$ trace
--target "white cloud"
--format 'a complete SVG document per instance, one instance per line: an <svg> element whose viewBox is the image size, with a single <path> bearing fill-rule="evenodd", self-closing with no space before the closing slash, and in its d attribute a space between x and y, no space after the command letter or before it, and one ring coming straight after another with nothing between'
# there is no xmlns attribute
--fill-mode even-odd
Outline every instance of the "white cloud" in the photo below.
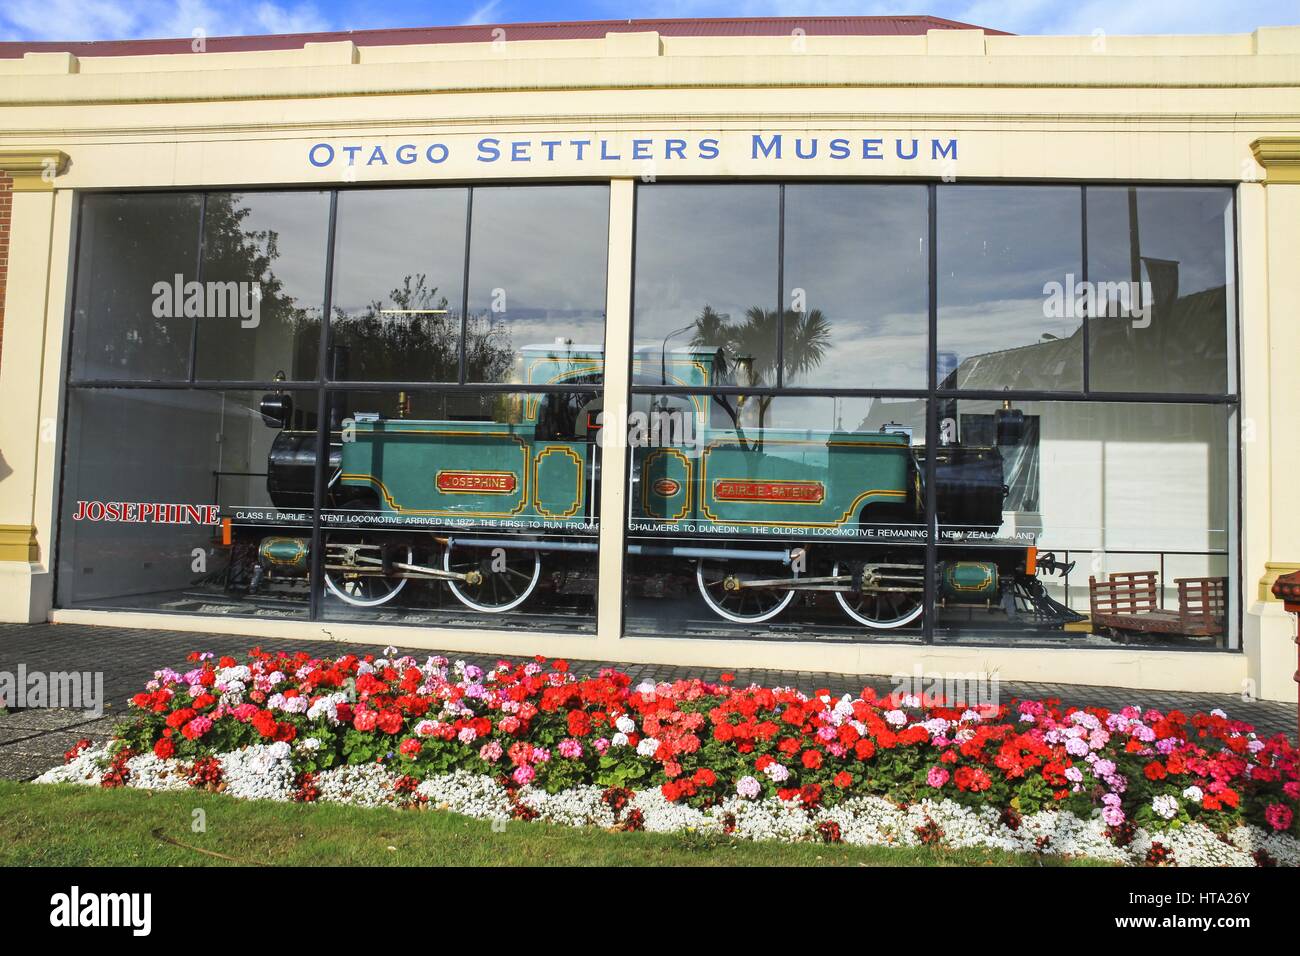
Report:
<svg viewBox="0 0 1300 956"><path fill-rule="evenodd" d="M1015 33L1061 35L1091 35L1097 28L1108 34L1215 33L1249 32L1258 27L1300 23L1295 0L1165 0L1080 0L1070 3L1056 0L853 0L648 0L634 13L637 18L768 16L904 16L929 15ZM627 5L620 0L606 0L593 15L625 16Z"/></svg>
<svg viewBox="0 0 1300 956"><path fill-rule="evenodd" d="M462 21L462 25L473 25L490 23L499 21L496 11L500 6L502 0L489 0L477 7L466 17Z"/></svg>
<svg viewBox="0 0 1300 956"><path fill-rule="evenodd" d="M237 0L8 0L0 10L0 40L85 40L190 37L198 31L210 36L312 32L337 29L314 3L280 4L271 2L241 3Z"/></svg>

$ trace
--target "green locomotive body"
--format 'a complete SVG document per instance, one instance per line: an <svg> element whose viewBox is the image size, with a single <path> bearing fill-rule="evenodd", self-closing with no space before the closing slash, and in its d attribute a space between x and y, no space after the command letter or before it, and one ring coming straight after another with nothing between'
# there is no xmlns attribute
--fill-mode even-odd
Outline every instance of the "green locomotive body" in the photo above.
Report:
<svg viewBox="0 0 1300 956"><path fill-rule="evenodd" d="M446 584L461 603L478 611L500 613L522 606L537 586L544 560L556 567L596 551L601 448L616 454L631 446L627 505L628 553L671 562L694 561L700 595L715 614L740 624L765 621L784 610L798 592L831 592L849 617L869 628L887 630L908 625L922 614L926 577L916 549L892 550L887 542L925 541L924 449L913 448L909 434L889 429L874 432L761 427L736 390L708 393L697 390L733 384L724 355L706 350L644 351L633 354L632 381L656 390L626 416L606 422L601 400L592 393L557 390L557 386L594 384L604 377L601 349L538 346L520 350L517 399L498 403L488 421L389 418L355 409L331 438L325 507L331 532L324 549L324 581L331 594L353 606L376 606L392 600L411 580ZM1000 607L1012 614L1019 605L1064 622L1074 615L1048 598L1035 577L1033 547L990 547L972 560L940 561L933 589L936 601ZM935 458L939 524L996 530L1002 519L1002 461L997 449L947 446ZM267 485L277 507L302 507L314 499L316 433L282 431L271 446ZM281 531L260 540L252 589L269 579L307 575L309 541ZM262 403L268 424L283 423L284 396L267 396ZM603 440L611 429L626 429L614 442Z"/></svg>

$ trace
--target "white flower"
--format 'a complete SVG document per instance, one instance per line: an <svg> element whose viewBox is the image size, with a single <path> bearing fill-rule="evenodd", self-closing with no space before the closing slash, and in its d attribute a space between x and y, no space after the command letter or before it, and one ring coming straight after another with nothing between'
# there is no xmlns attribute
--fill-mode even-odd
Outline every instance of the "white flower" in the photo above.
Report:
<svg viewBox="0 0 1300 956"><path fill-rule="evenodd" d="M892 710L887 712L883 715L886 722L895 727L904 726L907 722L907 716L900 710Z"/></svg>
<svg viewBox="0 0 1300 956"><path fill-rule="evenodd" d="M619 716L615 722L615 726L618 731L623 734L633 734L636 730L636 724L631 718L624 714Z"/></svg>
<svg viewBox="0 0 1300 956"><path fill-rule="evenodd" d="M1203 798L1203 791L1199 786L1193 785L1183 790L1182 794L1183 798L1188 800L1193 803L1200 804Z"/></svg>
<svg viewBox="0 0 1300 956"><path fill-rule="evenodd" d="M660 742L656 739L652 737L645 737L640 740L636 748L637 753L642 756L653 757L659 748Z"/></svg>
<svg viewBox="0 0 1300 956"><path fill-rule="evenodd" d="M790 772L788 768L781 764L775 762L764 768L764 772L775 782L783 782L789 778Z"/></svg>
<svg viewBox="0 0 1300 956"><path fill-rule="evenodd" d="M628 735L620 731L614 734L611 739L611 746L626 746L629 740Z"/></svg>
<svg viewBox="0 0 1300 956"><path fill-rule="evenodd" d="M1159 795L1152 799L1152 809L1159 816L1167 820L1172 818L1177 815L1179 807L1177 799L1171 795Z"/></svg>

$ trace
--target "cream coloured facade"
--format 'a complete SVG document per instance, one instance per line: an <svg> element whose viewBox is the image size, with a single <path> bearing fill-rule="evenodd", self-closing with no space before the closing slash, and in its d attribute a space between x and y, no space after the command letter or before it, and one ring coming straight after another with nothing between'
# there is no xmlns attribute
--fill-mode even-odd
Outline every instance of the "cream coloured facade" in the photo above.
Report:
<svg viewBox="0 0 1300 956"><path fill-rule="evenodd" d="M922 36L673 37L645 31L585 39L365 47L347 39L263 52L96 57L46 51L0 61L0 169L14 178L0 388L5 413L0 419L0 619L126 624L276 637L328 637L458 650L852 673L983 670L1010 679L1249 693L1275 700L1295 696L1293 622L1267 591L1279 571L1300 568L1300 512L1289 492L1300 461L1292 415L1300 403L1300 322L1300 26L1213 37L1010 37L969 30L933 30ZM639 184L681 181L1219 185L1235 195L1234 352L1239 463L1233 467L1229 573L1241 603L1223 647L969 645L891 642L887 634L859 641L641 636L624 626L625 523L604 519L599 528L599 579L594 633L465 628L59 608L55 589L79 196L95 191L300 187L350 189L379 184L578 182L608 184L608 253L605 287L605 404L612 409L630 388L635 196ZM599 503L602 515L628 514L628 460L606 453Z"/></svg>

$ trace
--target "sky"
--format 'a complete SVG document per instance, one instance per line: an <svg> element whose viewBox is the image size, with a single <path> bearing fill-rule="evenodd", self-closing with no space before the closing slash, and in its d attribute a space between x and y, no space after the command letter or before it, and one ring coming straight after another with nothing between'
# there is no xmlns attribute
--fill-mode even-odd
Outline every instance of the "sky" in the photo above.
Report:
<svg viewBox="0 0 1300 956"><path fill-rule="evenodd" d="M623 0L389 0L379 5L371 0L51 0L5 0L0 9L0 40L87 40L160 37L218 36L466 24L631 18L928 14L1021 34L1092 34L1099 29L1110 35L1158 33L1247 33L1259 26L1300 24L1300 0L957 0L640 0L634 3Z"/></svg>

